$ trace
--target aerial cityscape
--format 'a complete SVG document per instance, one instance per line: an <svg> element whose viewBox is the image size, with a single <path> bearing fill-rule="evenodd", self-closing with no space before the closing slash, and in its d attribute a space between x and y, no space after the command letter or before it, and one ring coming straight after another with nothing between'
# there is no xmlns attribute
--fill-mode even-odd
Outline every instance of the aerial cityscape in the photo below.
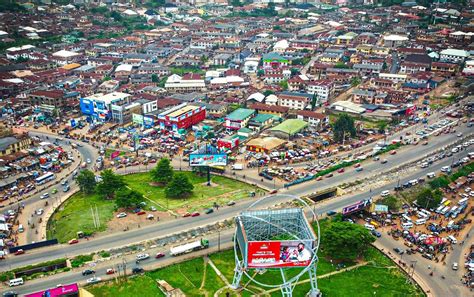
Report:
<svg viewBox="0 0 474 297"><path fill-rule="evenodd" d="M428 296L441 297L474 296L474 41L474 1L462 0L121 0L0 0L0 291L4 297L26 296L30 297L267 296Z"/></svg>

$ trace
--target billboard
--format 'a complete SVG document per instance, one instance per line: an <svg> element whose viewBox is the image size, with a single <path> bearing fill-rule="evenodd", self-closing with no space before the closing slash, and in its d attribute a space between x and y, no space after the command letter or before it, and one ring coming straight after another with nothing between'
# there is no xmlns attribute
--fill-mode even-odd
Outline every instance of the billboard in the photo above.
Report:
<svg viewBox="0 0 474 297"><path fill-rule="evenodd" d="M345 215L351 214L351 213L359 211L370 205L372 201L371 198L370 199L364 200L359 201L354 204L347 206L342 209L342 214Z"/></svg>
<svg viewBox="0 0 474 297"><path fill-rule="evenodd" d="M47 296L51 297L68 296L79 296L79 288L76 282L73 284L63 285L43 291L38 292L25 295L27 297L40 297Z"/></svg>
<svg viewBox="0 0 474 297"><path fill-rule="evenodd" d="M225 154L190 154L189 158L189 162L191 167L210 166L226 166L227 164L227 155Z"/></svg>
<svg viewBox="0 0 474 297"><path fill-rule="evenodd" d="M252 241L248 243L247 262L247 268L270 268L293 267L304 267L310 265L313 255L313 241L309 240L291 240L287 241Z"/></svg>

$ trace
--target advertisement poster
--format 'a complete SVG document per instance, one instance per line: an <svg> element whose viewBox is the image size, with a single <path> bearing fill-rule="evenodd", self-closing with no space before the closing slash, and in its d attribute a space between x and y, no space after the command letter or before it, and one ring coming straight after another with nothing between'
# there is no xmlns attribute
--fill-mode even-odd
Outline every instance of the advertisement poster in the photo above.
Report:
<svg viewBox="0 0 474 297"><path fill-rule="evenodd" d="M208 166L226 166L227 164L227 155L225 154L190 154L189 161L191 167Z"/></svg>
<svg viewBox="0 0 474 297"><path fill-rule="evenodd" d="M247 259L248 263L248 268L270 268L293 267L304 267L309 265L313 256L312 251L312 245L311 241L259 241L257 242L249 242L248 247L248 255Z"/></svg>

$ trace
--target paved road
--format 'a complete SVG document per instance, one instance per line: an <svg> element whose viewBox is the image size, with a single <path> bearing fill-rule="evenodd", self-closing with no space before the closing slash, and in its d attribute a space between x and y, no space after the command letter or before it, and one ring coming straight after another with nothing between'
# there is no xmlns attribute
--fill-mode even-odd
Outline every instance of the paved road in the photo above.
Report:
<svg viewBox="0 0 474 297"><path fill-rule="evenodd" d="M393 51L392 54L392 64L390 69L390 73L392 74L396 74L398 73L399 61L398 55L396 51Z"/></svg>

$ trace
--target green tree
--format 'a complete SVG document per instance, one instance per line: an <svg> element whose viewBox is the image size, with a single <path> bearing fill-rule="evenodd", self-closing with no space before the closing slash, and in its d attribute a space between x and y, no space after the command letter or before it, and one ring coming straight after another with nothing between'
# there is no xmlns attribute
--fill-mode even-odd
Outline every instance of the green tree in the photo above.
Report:
<svg viewBox="0 0 474 297"><path fill-rule="evenodd" d="M380 203L387 206L390 211L398 211L398 210L400 206L400 200L398 200L395 196L391 195L388 196L384 198L385 199L380 200Z"/></svg>
<svg viewBox="0 0 474 297"><path fill-rule="evenodd" d="M356 135L356 131L355 127L354 120L352 117L345 113L344 113L339 116L339 117L335 123L334 122L333 129L334 139L335 141L340 143L344 141L345 140L347 136L355 137Z"/></svg>
<svg viewBox="0 0 474 297"><path fill-rule="evenodd" d="M263 93L263 94L265 97L270 95L273 94L274 94L274 92L270 90L265 90Z"/></svg>
<svg viewBox="0 0 474 297"><path fill-rule="evenodd" d="M389 124L385 121L380 121L378 122L377 123L378 132L380 133L385 133L386 129L388 125Z"/></svg>
<svg viewBox="0 0 474 297"><path fill-rule="evenodd" d="M165 193L166 197L171 198L183 198L188 196L191 195L194 188L193 184L189 181L189 179L186 174L180 173L178 173L174 175L172 180L165 189Z"/></svg>
<svg viewBox="0 0 474 297"><path fill-rule="evenodd" d="M358 86L361 82L361 80L358 76L354 76L353 78L352 76L351 82L351 86L354 87Z"/></svg>
<svg viewBox="0 0 474 297"><path fill-rule="evenodd" d="M418 205L425 208L432 209L436 207L441 202L442 198L442 193L438 190L432 191L432 190L428 188L424 188L422 191L417 194L416 199Z"/></svg>
<svg viewBox="0 0 474 297"><path fill-rule="evenodd" d="M283 90L287 90L288 88L288 82L287 80L283 80L283 81L279 83L279 85Z"/></svg>
<svg viewBox="0 0 474 297"><path fill-rule="evenodd" d="M430 181L429 184L433 189L444 188L448 187L449 183L449 181L447 177L445 176L440 176Z"/></svg>
<svg viewBox="0 0 474 297"><path fill-rule="evenodd" d="M137 207L143 200L143 195L140 193L136 191L125 188L122 188L122 189L116 192L115 201L117 207L120 208L126 208L128 209Z"/></svg>
<svg viewBox="0 0 474 297"><path fill-rule="evenodd" d="M173 176L173 169L170 164L170 160L166 158L162 158L158 163L157 166L150 171L151 176L152 180L160 184L165 185L167 184L172 180Z"/></svg>
<svg viewBox="0 0 474 297"><path fill-rule="evenodd" d="M371 235L369 231L361 225L338 221L332 221L321 235L321 241L325 244L324 249L325 253L334 259L353 260L363 255L369 247L371 243L375 241L375 237Z"/></svg>
<svg viewBox="0 0 474 297"><path fill-rule="evenodd" d="M77 182L81 191L86 194L90 194L94 192L96 187L96 181L95 176L93 172L87 169L86 170L82 170L78 175L76 179Z"/></svg>
<svg viewBox="0 0 474 297"><path fill-rule="evenodd" d="M311 102L311 106L312 110L314 110L317 104L318 100L318 96L316 92L313 95Z"/></svg>
<svg viewBox="0 0 474 297"><path fill-rule="evenodd" d="M125 187L125 183L123 177L114 173L112 170L108 169L101 172L101 176L102 180L97 184L97 193L107 199L110 199L114 197L115 193Z"/></svg>
<svg viewBox="0 0 474 297"><path fill-rule="evenodd" d="M265 71L263 69L259 69L257 72L257 76L260 77L264 76L265 75Z"/></svg>
<svg viewBox="0 0 474 297"><path fill-rule="evenodd" d="M159 78L158 78L157 74L152 74L151 76L152 82L157 83L159 82Z"/></svg>
<svg viewBox="0 0 474 297"><path fill-rule="evenodd" d="M334 68L345 69L351 68L343 62L337 62L334 66Z"/></svg>

